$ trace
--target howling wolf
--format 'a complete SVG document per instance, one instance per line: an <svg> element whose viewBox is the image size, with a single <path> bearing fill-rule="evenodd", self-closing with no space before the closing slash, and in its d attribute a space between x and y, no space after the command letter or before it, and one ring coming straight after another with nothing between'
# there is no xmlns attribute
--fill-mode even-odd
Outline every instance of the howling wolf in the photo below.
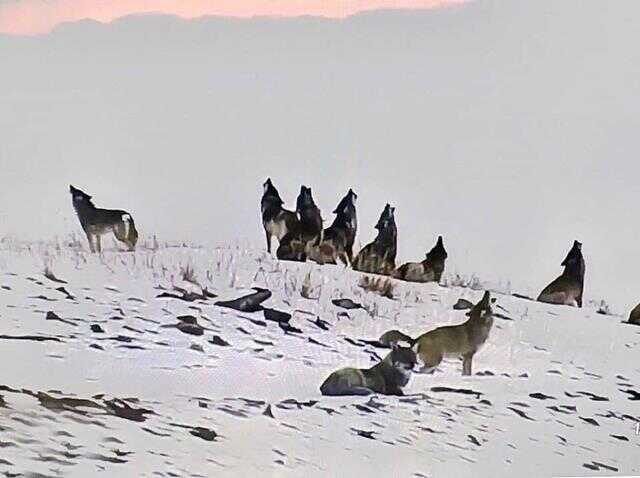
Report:
<svg viewBox="0 0 640 478"><path fill-rule="evenodd" d="M311 189L303 185L298 196L296 211L299 217L297 222L293 228L283 237L276 252L278 259L285 260L306 261L309 247L318 245L322 239L322 221L321 212L314 202Z"/></svg>
<svg viewBox="0 0 640 478"><path fill-rule="evenodd" d="M101 235L113 232L116 238L128 246L129 250L134 250L138 239L138 234L132 217L128 212L121 210L113 210L96 208L90 199L93 198L70 184L70 193L72 197L72 203L83 229L87 236L91 252L101 252Z"/></svg>
<svg viewBox="0 0 640 478"><path fill-rule="evenodd" d="M358 271L386 275L391 275L395 269L395 261L397 250L397 229L394 216L395 209L387 203L375 227L378 231L377 237L360 251L353 262L353 269Z"/></svg>
<svg viewBox="0 0 640 478"><path fill-rule="evenodd" d="M295 213L283 208L284 203L269 177L263 185L263 195L261 201L262 220L266 235L267 247L267 251L271 254L271 240L274 235L280 243L285 235L296 226L298 220Z"/></svg>
<svg viewBox="0 0 640 478"><path fill-rule="evenodd" d="M356 193L350 188L348 192L341 200L333 212L337 216L331 226L324 230L322 241L316 246L308 245L307 255L309 259L322 264L328 263L335 264L338 258L346 264L350 264L353 259L353 246L357 231L356 201L357 197Z"/></svg>
<svg viewBox="0 0 640 478"><path fill-rule="evenodd" d="M585 262L581 250L582 244L575 240L571 249L561 265L564 269L563 273L546 287L540 294L537 300L546 303L568 305L582 307L582 301L585 271Z"/></svg>
<svg viewBox="0 0 640 478"><path fill-rule="evenodd" d="M443 244L442 236L439 236L436 244L426 255L426 259L419 263L408 262L402 265L394 272L393 276L399 279L412 282L439 282L444 271L445 265L445 261L448 256Z"/></svg>

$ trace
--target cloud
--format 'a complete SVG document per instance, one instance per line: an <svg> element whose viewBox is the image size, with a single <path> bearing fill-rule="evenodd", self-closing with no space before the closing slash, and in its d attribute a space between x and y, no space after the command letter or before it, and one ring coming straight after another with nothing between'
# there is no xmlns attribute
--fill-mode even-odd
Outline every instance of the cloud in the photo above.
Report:
<svg viewBox="0 0 640 478"><path fill-rule="evenodd" d="M61 23L89 19L106 22L131 14L152 12L176 15L185 18L192 18L208 15L215 15L241 17L262 16L288 16L313 15L340 18L367 10L386 8L434 8L459 3L465 0L277 0L218 0L214 2L210 0L56 0L45 3L41 0L19 0L0 4L0 33L19 35L31 35L47 33Z"/></svg>

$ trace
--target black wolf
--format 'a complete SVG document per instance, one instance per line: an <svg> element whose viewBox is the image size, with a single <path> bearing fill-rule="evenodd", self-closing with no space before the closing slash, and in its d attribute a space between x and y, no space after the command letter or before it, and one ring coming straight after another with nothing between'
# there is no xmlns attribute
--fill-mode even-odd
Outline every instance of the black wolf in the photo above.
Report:
<svg viewBox="0 0 640 478"><path fill-rule="evenodd" d="M70 184L70 192L72 196L72 203L84 231L87 236L91 252L101 252L101 235L113 232L116 238L127 246L130 250L134 250L138 239L138 235L133 218L127 211L96 208L90 199L93 198Z"/></svg>
<svg viewBox="0 0 640 478"><path fill-rule="evenodd" d="M572 306L582 307L582 300L584 284L585 268L585 262L581 250L582 244L575 240L571 249L564 260L561 264L564 268L563 273L546 287L540 294L537 300L543 302L554 304L573 305Z"/></svg>
<svg viewBox="0 0 640 478"><path fill-rule="evenodd" d="M354 260L353 265L353 269L358 271L386 275L391 275L395 269L395 262L397 250L397 228L394 216L395 209L387 203L375 227L378 231L377 237L360 251Z"/></svg>
<svg viewBox="0 0 640 478"><path fill-rule="evenodd" d="M322 241L322 226L323 222L320 209L316 205L313 199L311 188L302 185L297 200L296 212L298 215L298 220L295 225L282 239L276 253L278 259L300 261L306 261L309 248L316 246Z"/></svg>
<svg viewBox="0 0 640 478"><path fill-rule="evenodd" d="M274 235L280 243L287 233L295 228L298 221L296 213L283 208L284 203L269 177L263 185L263 195L261 201L262 220L266 235L267 245L267 251L271 254L271 240Z"/></svg>

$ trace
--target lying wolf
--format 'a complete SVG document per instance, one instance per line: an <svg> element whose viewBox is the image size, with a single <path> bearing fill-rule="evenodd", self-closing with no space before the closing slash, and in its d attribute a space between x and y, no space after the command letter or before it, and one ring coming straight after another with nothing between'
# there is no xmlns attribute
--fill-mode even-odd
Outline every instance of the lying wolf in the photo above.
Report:
<svg viewBox="0 0 640 478"><path fill-rule="evenodd" d="M443 244L442 236L439 236L436 244L426 255L426 259L419 263L409 262L404 264L394 271L393 277L405 281L422 283L429 282L439 282L444 271L445 266L445 262L448 256Z"/></svg>
<svg viewBox="0 0 640 478"><path fill-rule="evenodd" d="M416 364L416 355L410 348L393 345L392 350L385 358L376 365L368 369L344 368L334 372L322 383L320 390L323 395L368 395L374 393L378 393L390 395L403 395L402 388L408 384L412 371Z"/></svg>

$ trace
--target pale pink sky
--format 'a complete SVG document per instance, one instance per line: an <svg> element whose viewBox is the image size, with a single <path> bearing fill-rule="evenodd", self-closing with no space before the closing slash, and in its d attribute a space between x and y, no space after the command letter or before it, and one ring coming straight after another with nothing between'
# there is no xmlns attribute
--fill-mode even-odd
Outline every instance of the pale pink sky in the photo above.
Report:
<svg viewBox="0 0 640 478"><path fill-rule="evenodd" d="M315 15L331 17L344 17L365 10L384 8L432 8L456 3L460 3L465 0L277 0L12 0L0 2L0 33L27 35L46 33L62 22L75 21L87 18L105 22L130 14L149 12L173 14L186 18L192 18L205 15L216 15L246 17L259 15L280 16Z"/></svg>

